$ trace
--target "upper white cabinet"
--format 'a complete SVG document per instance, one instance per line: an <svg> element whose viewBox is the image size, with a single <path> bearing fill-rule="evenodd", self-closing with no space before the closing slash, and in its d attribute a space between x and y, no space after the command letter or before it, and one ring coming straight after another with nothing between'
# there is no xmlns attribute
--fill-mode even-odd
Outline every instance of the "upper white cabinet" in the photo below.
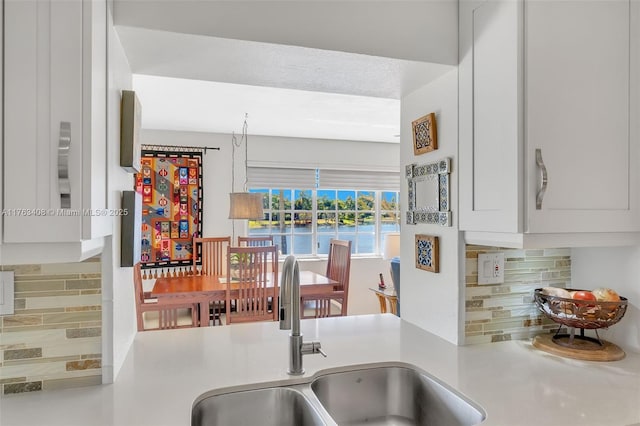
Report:
<svg viewBox="0 0 640 426"><path fill-rule="evenodd" d="M3 90L3 83L4 79L3 75L4 71L3 61L4 29L4 18L3 14L4 8L4 0L0 0L0 94ZM2 192L4 177L2 172L0 172L0 211L4 210L4 206ZM4 107L3 102L0 102L0 128L2 128L4 120L3 107ZM0 134L0 165L3 165L3 138ZM0 236L3 235L3 222L0 218ZM1 251L2 238L0 238L0 249ZM0 256L2 254L0 250Z"/></svg>
<svg viewBox="0 0 640 426"><path fill-rule="evenodd" d="M640 3L632 0L592 1L507 1L460 2L460 88L459 95L460 227L467 242L522 247L626 244L634 241L640 228L639 190L640 142Z"/></svg>
<svg viewBox="0 0 640 426"><path fill-rule="evenodd" d="M47 1L40 0L4 0L4 186L3 243L7 244L18 243L73 243L76 247L97 245L89 242L110 234L112 219L105 210L106 204L106 4L104 0Z"/></svg>

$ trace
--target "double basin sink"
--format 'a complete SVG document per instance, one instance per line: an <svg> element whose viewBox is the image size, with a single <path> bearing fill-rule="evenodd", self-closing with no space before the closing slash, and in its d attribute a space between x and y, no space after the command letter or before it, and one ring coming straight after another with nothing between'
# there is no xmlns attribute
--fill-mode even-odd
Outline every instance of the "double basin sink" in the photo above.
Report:
<svg viewBox="0 0 640 426"><path fill-rule="evenodd" d="M475 403L420 369L408 363L383 364L354 366L320 372L302 382L294 379L290 382L266 383L252 386L222 389L205 393L195 400L192 410L192 426L258 426L276 426L397 425L463 426L480 424L486 417L484 410Z"/></svg>

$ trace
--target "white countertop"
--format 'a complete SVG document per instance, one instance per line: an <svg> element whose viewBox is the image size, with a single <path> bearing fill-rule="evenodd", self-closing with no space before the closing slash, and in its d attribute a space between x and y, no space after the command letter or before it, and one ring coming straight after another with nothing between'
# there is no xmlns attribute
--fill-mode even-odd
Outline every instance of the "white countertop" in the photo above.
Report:
<svg viewBox="0 0 640 426"><path fill-rule="evenodd" d="M389 314L301 321L305 340L319 340L328 357L305 355L306 377L326 368L377 362L397 361L414 364L450 385L483 407L488 416L483 426L547 425L620 426L640 423L640 354L630 353L621 361L601 363L565 359L534 349L529 341L512 341L463 347L453 345ZM218 388L254 383L288 380L288 331L280 331L277 323L269 322L228 326L138 333L116 382L108 385L4 396L0 397L0 425L75 425L162 426L189 425L192 403L202 393Z"/></svg>

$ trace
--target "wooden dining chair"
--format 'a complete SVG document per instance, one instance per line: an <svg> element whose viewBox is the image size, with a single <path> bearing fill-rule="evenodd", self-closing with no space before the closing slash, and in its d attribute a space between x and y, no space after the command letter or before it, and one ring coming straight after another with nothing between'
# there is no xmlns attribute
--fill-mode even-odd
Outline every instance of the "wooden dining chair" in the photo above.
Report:
<svg viewBox="0 0 640 426"><path fill-rule="evenodd" d="M277 305L278 291L278 255L276 245L260 247L228 247L227 268L226 309L226 324L241 322L262 321L269 320L274 321L278 319ZM232 296L231 290L237 290L237 296ZM232 301L235 301L235 309L232 310Z"/></svg>
<svg viewBox="0 0 640 426"><path fill-rule="evenodd" d="M350 275L351 247L351 241L332 239L330 241L328 259L326 272L326 276L333 280L338 282L333 291L330 295L311 295L301 298L301 314L303 318L317 318L335 316L347 316L347 311Z"/></svg>
<svg viewBox="0 0 640 426"><path fill-rule="evenodd" d="M141 264L137 263L133 269L133 276L135 296L137 320L137 327L138 331L158 330L162 329L183 328L198 326L198 319L197 306L193 301L188 299L160 298L149 298L147 293L144 291L142 283Z"/></svg>
<svg viewBox="0 0 640 426"><path fill-rule="evenodd" d="M244 237L242 236L238 236L238 245L241 246L255 247L262 246L270 246L274 245L274 239L272 234L267 236L248 236Z"/></svg>
<svg viewBox="0 0 640 426"><path fill-rule="evenodd" d="M226 263L225 257L227 252L227 247L231 246L231 236L223 237L193 237L193 271L194 275L224 275Z"/></svg>
<svg viewBox="0 0 640 426"><path fill-rule="evenodd" d="M265 236L249 236L245 237L241 236L238 236L238 246L257 247L271 246L275 245L273 235L269 235Z"/></svg>
<svg viewBox="0 0 640 426"><path fill-rule="evenodd" d="M231 236L223 237L193 237L193 271L194 275L214 275L223 276L226 272L226 263L227 249L231 244ZM209 320L213 320L215 326L216 319L221 326L222 323L221 317L225 310L225 304L221 301L210 301L210 305ZM200 313L201 318L204 320L206 313Z"/></svg>

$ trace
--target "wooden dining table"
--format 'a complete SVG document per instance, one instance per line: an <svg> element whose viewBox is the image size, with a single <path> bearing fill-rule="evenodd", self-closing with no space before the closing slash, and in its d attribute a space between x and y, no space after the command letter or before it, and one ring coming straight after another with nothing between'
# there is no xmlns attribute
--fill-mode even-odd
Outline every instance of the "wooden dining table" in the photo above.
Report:
<svg viewBox="0 0 640 426"><path fill-rule="evenodd" d="M226 300L227 276L209 275L193 275L178 277L165 277L157 278L149 295L154 298L168 298L179 299L184 302L198 304L200 305L200 312L209 312L209 302ZM339 283L323 275L310 271L299 271L301 297L306 296L323 296L331 293ZM231 298L237 298L239 294L238 286L232 281L230 290ZM271 286L275 283L279 283L280 277L272 275L268 281ZM200 321L200 326L208 326L208 321Z"/></svg>

